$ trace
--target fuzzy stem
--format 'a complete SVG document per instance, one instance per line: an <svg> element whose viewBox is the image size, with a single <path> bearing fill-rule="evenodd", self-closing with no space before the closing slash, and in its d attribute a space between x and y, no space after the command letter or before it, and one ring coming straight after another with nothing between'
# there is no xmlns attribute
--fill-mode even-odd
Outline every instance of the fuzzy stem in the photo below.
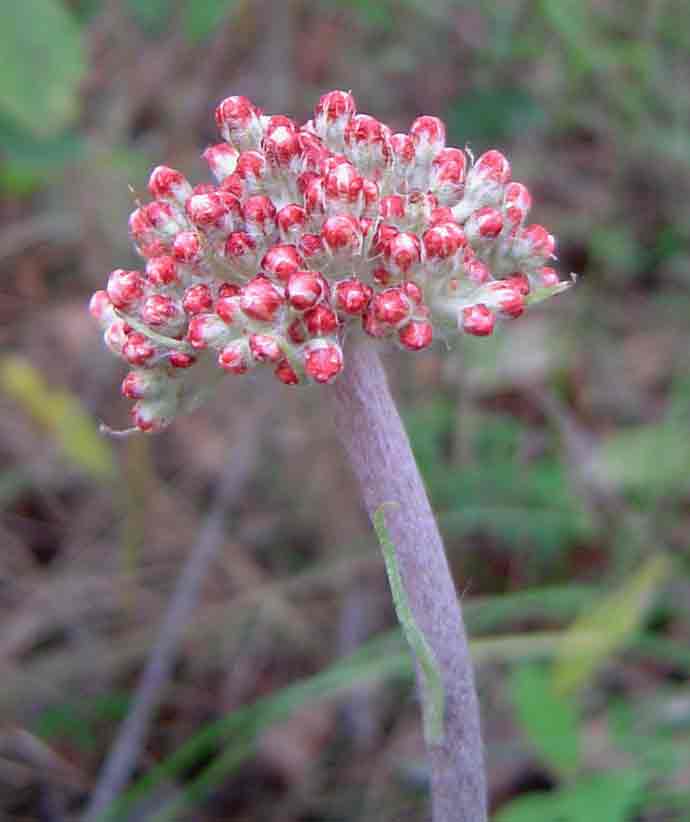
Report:
<svg viewBox="0 0 690 822"><path fill-rule="evenodd" d="M431 647L442 676L445 701L443 739L438 743L427 741L430 772L433 822L486 822L486 790L478 704L470 655L459 603L436 522L404 428L389 390L384 370L374 346L366 341L349 348L346 369L333 388L336 428L361 488L364 504L372 521L383 503L396 503L386 510L386 525L396 552L400 575L415 622ZM423 699L425 691L424 675L417 661L417 680Z"/></svg>

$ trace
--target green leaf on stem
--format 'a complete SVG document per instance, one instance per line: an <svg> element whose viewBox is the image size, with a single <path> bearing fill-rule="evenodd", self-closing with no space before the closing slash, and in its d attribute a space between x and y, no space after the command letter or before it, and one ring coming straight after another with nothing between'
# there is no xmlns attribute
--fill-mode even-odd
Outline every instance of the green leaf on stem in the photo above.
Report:
<svg viewBox="0 0 690 822"><path fill-rule="evenodd" d="M418 660L424 679L424 692L422 701L425 735L428 742L439 743L443 737L445 694L441 674L432 649L416 623L408 601L398 566L396 551L386 528L384 511L385 505L390 503L383 503L373 516L373 523L383 554L397 617L401 625L406 639Z"/></svg>

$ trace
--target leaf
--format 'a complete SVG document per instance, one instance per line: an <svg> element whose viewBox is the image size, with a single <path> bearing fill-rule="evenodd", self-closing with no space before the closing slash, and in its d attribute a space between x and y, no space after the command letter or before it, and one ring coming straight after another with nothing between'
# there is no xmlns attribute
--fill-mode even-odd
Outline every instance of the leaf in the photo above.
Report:
<svg viewBox="0 0 690 822"><path fill-rule="evenodd" d="M34 138L16 126L6 117L0 116L0 188L15 194L22 194L42 187L49 181L60 175L68 164L77 160L84 154L84 139L74 131L68 131L46 138Z"/></svg>
<svg viewBox="0 0 690 822"><path fill-rule="evenodd" d="M78 114L78 90L85 71L86 64L81 32L76 21L58 0L20 0L5 11L0 28L0 53L2 57L2 70L0 74L0 109L18 125L34 136L45 137L60 133Z"/></svg>
<svg viewBox="0 0 690 822"><path fill-rule="evenodd" d="M596 458L595 466L605 479L623 490L640 494L647 498L655 494L671 495L675 498L689 490L688 467L690 463L690 440L678 423L663 423L634 426L620 431L605 440Z"/></svg>
<svg viewBox="0 0 690 822"><path fill-rule="evenodd" d="M573 699L563 699L555 690L549 674L543 666L533 665L522 665L513 671L510 681L510 692L519 722L533 745L548 764L566 776L577 769L579 761L579 722Z"/></svg>
<svg viewBox="0 0 690 822"><path fill-rule="evenodd" d="M171 6L170 0L126 0L126 3L135 19L144 31L150 34L159 34L164 30L168 23L170 18Z"/></svg>
<svg viewBox="0 0 690 822"><path fill-rule="evenodd" d="M643 777L636 771L631 769L622 772L612 773L580 781L567 789L546 793L537 793L518 798L502 808L494 817L494 822L625 822L630 819L630 814L639 800L643 785Z"/></svg>
<svg viewBox="0 0 690 822"><path fill-rule="evenodd" d="M198 42L211 35L224 18L235 5L235 0L205 0L201 3L196 0L188 0L184 7L182 17L184 30L188 38L193 42Z"/></svg>
<svg viewBox="0 0 690 822"><path fill-rule="evenodd" d="M390 538L385 522L385 503L378 508L373 517L373 524L383 554L396 614L408 643L418 661L422 673L424 684L422 701L425 737L428 743L438 743L443 739L444 729L445 693L441 673L434 652L423 633L416 623L411 609L400 573L396 550Z"/></svg>
<svg viewBox="0 0 690 822"><path fill-rule="evenodd" d="M41 373L24 358L17 356L6 356L0 360L0 388L24 409L26 413L38 423L51 432L66 457L83 471L98 480L113 479L116 473L112 450L106 440L100 436L94 420L82 406L77 398L67 391L48 387Z"/></svg>
<svg viewBox="0 0 690 822"><path fill-rule="evenodd" d="M610 594L579 617L564 634L553 672L554 687L560 694L572 694L589 681L609 658L624 647L638 631L655 592L670 574L671 562L664 554L655 554L622 587Z"/></svg>
<svg viewBox="0 0 690 822"><path fill-rule="evenodd" d="M472 91L468 91L454 102L446 119L452 144L462 144L466 140L471 143L490 144L506 141L517 134L523 134L541 126L546 118L544 110L533 97L520 88L489 88Z"/></svg>
<svg viewBox="0 0 690 822"><path fill-rule="evenodd" d="M541 0L541 13L550 26L560 37L567 49L574 68L582 73L595 70L602 67L602 56L605 51L600 42L593 42L596 38L596 28L592 23L592 12L588 5L578 0Z"/></svg>

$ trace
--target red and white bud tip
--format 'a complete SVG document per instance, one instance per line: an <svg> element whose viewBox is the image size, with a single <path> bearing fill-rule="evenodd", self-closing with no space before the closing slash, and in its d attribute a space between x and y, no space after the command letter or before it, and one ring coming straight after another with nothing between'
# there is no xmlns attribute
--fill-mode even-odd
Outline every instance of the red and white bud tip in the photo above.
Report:
<svg viewBox="0 0 690 822"><path fill-rule="evenodd" d="M249 282L245 287L240 297L240 307L245 314L252 319L264 322L270 322L284 302L284 297L268 278L259 276Z"/></svg>
<svg viewBox="0 0 690 822"><path fill-rule="evenodd" d="M433 326L429 321L423 320L411 320L398 331L398 339L400 343L405 349L413 351L420 351L430 347L433 341Z"/></svg>
<svg viewBox="0 0 690 822"><path fill-rule="evenodd" d="M153 197L163 200L168 200L183 205L192 192L192 187L182 173L166 166L157 166L152 172L149 179L148 187Z"/></svg>
<svg viewBox="0 0 690 822"><path fill-rule="evenodd" d="M294 245L286 244L278 244L271 247L261 261L261 268L266 274L275 278L284 283L288 282L291 276L303 267L305 263L303 256Z"/></svg>
<svg viewBox="0 0 690 822"><path fill-rule="evenodd" d="M226 143L222 143L208 147L202 154L203 159L207 162L212 173L219 183L231 175L235 173L239 156L239 151Z"/></svg>
<svg viewBox="0 0 690 822"><path fill-rule="evenodd" d="M217 106L215 113L216 122L222 137L229 142L236 148L241 151L258 147L262 134L262 129L260 119L261 111L248 98L241 96L233 96L225 99Z"/></svg>
<svg viewBox="0 0 690 822"><path fill-rule="evenodd" d="M477 304L462 309L459 316L459 327L461 331L474 336L488 336L492 334L495 326L495 316L485 304Z"/></svg>
<svg viewBox="0 0 690 822"><path fill-rule="evenodd" d="M343 369L343 356L341 348L337 343L324 340L315 340L306 344L304 350L304 365L306 374L316 383L325 384L333 382Z"/></svg>
<svg viewBox="0 0 690 822"><path fill-rule="evenodd" d="M336 307L339 311L352 316L361 315L367 308L372 298L373 293L373 289L356 278L350 278L337 283L335 287L335 303Z"/></svg>
<svg viewBox="0 0 690 822"><path fill-rule="evenodd" d="M249 344L246 339L238 339L231 342L224 346L219 355L218 359L218 363L221 368L227 372L236 375L240 375L247 372L252 364Z"/></svg>

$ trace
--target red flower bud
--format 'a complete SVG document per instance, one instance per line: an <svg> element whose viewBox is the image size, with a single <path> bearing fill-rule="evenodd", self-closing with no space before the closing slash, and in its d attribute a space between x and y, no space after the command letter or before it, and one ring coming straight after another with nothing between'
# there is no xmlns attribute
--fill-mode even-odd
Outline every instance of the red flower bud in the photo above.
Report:
<svg viewBox="0 0 690 822"><path fill-rule="evenodd" d="M287 359L283 359L277 366L274 372L274 374L278 380L287 385L294 385L299 384L299 378Z"/></svg>
<svg viewBox="0 0 690 822"><path fill-rule="evenodd" d="M336 343L330 343L324 340L315 340L308 343L305 347L305 371L310 378L320 384L331 383L343 369L343 357L341 347Z"/></svg>
<svg viewBox="0 0 690 822"><path fill-rule="evenodd" d="M495 150L490 150L481 155L475 163L472 170L474 175L481 179L488 179L503 185L507 184L511 178L511 169L510 164L503 154Z"/></svg>
<svg viewBox="0 0 690 822"><path fill-rule="evenodd" d="M177 368L185 369L190 367L196 363L196 357L184 352L178 351L172 351L168 356L168 361L172 367Z"/></svg>
<svg viewBox="0 0 690 822"><path fill-rule="evenodd" d="M294 245L284 244L277 244L270 248L261 261L261 269L267 274L276 278L284 283L287 283L291 275L304 266L304 259L300 253Z"/></svg>
<svg viewBox="0 0 690 822"><path fill-rule="evenodd" d="M153 344L143 333L132 331L128 336L122 347L122 355L130 364L141 366L145 364L153 358L156 352Z"/></svg>
<svg viewBox="0 0 690 822"><path fill-rule="evenodd" d="M489 207L483 207L471 214L464 227L466 233L470 240L474 242L484 239L492 239L496 237L501 233L503 226L503 220L501 212L496 209Z"/></svg>
<svg viewBox="0 0 690 822"><path fill-rule="evenodd" d="M303 318L307 330L310 335L315 336L330 334L334 332L338 326L338 320L336 314L329 308L321 304L319 304L305 312Z"/></svg>
<svg viewBox="0 0 690 822"><path fill-rule="evenodd" d="M412 320L405 325L399 330L398 335L399 341L404 348L413 351L419 351L428 348L433 343L433 327L431 323L427 321Z"/></svg>
<svg viewBox="0 0 690 822"><path fill-rule="evenodd" d="M358 220L350 215L340 215L329 218L323 225L322 236L325 246L334 254L338 252L348 252L352 254L358 254L362 241L361 227Z"/></svg>
<svg viewBox="0 0 690 822"><path fill-rule="evenodd" d="M245 97L239 96L225 98L218 106L215 112L216 121L223 139L233 143L240 151L257 147L262 131L259 117L261 112L252 102Z"/></svg>
<svg viewBox="0 0 690 822"><path fill-rule="evenodd" d="M531 207L532 199L528 190L523 184L516 182L511 182L506 187L504 195L504 208L506 217L511 224L516 225L523 223Z"/></svg>
<svg viewBox="0 0 690 822"><path fill-rule="evenodd" d="M372 302L372 308L376 318L380 322L386 325L398 327L409 319L412 310L412 306L410 300L401 288L391 288L374 295Z"/></svg>
<svg viewBox="0 0 690 822"><path fill-rule="evenodd" d="M252 236L264 236L269 237L274 233L276 225L276 210L272 201L264 195L255 195L246 199L243 205L243 213L247 232Z"/></svg>
<svg viewBox="0 0 690 822"><path fill-rule="evenodd" d="M283 296L268 278L261 276L257 276L246 285L240 298L240 305L243 312L253 319L265 322L271 321L282 304L284 300Z"/></svg>
<svg viewBox="0 0 690 822"><path fill-rule="evenodd" d="M463 231L454 221L436 225L426 231L422 238L427 259L432 260L445 260L454 256L459 249L466 245L467 240Z"/></svg>
<svg viewBox="0 0 690 822"><path fill-rule="evenodd" d="M495 324L495 317L486 305L478 304L463 309L460 313L459 322L460 329L466 333L476 336L488 336L492 334Z"/></svg>
<svg viewBox="0 0 690 822"><path fill-rule="evenodd" d="M146 267L146 272L147 278L150 284L156 287L161 287L178 284L180 280L175 259L169 255L164 255L148 260Z"/></svg>
<svg viewBox="0 0 690 822"><path fill-rule="evenodd" d="M146 324L155 328L161 327L168 331L180 330L184 322L184 315L178 303L168 296L159 294L154 294L146 298L141 309L141 318Z"/></svg>
<svg viewBox="0 0 690 822"><path fill-rule="evenodd" d="M191 316L210 311L213 306L213 297L210 288L204 284L197 284L186 289L183 296L182 303L185 312Z"/></svg>
<svg viewBox="0 0 690 822"><path fill-rule="evenodd" d="M419 152L433 156L437 155L445 146L445 125L439 118L425 115L419 117L415 120L410 128L410 134L417 150Z"/></svg>
<svg viewBox="0 0 690 822"><path fill-rule="evenodd" d="M192 187L185 177L177 170L164 166L157 166L152 172L150 176L148 186L149 190L154 197L175 202L183 205L192 192Z"/></svg>
<svg viewBox="0 0 690 822"><path fill-rule="evenodd" d="M379 211L382 219L391 222L401 222L405 217L405 206L406 202L404 197L400 195L389 195L381 199Z"/></svg>
<svg viewBox="0 0 690 822"><path fill-rule="evenodd" d="M123 310L130 308L139 302L144 293L144 279L141 273L137 271L126 271L122 269L115 269L109 276L107 286L107 295L112 303L115 307Z"/></svg>
<svg viewBox="0 0 690 822"><path fill-rule="evenodd" d="M421 243L416 235L408 232L400 232L391 238L383 252L387 267L395 274L404 277L414 269L421 260Z"/></svg>
<svg viewBox="0 0 690 822"><path fill-rule="evenodd" d="M234 147L225 143L221 143L216 145L210 146L203 152L202 157L207 162L212 173L217 180L221 182L231 175L235 173L238 161L239 153Z"/></svg>
<svg viewBox="0 0 690 822"><path fill-rule="evenodd" d="M288 282L286 292L288 301L295 310L304 311L313 307L325 295L325 281L320 273L303 270L292 274Z"/></svg>
<svg viewBox="0 0 690 822"><path fill-rule="evenodd" d="M240 301L237 295L219 297L216 301L215 310L219 317L227 324L231 324L239 319Z"/></svg>
<svg viewBox="0 0 690 822"><path fill-rule="evenodd" d="M252 334L249 338L249 345L252 356L256 362L279 362L284 356L282 351L275 338L269 335L261 334Z"/></svg>
<svg viewBox="0 0 690 822"><path fill-rule="evenodd" d="M194 231L181 231L175 238L172 248L172 255L177 262L192 265L200 262L203 253L201 243L198 234Z"/></svg>
<svg viewBox="0 0 690 822"><path fill-rule="evenodd" d="M113 309L113 305L106 291L100 290L93 294L89 303L89 311L92 317L102 324L112 322L116 317Z"/></svg>
<svg viewBox="0 0 690 822"><path fill-rule="evenodd" d="M230 374L240 375L247 372L251 364L250 360L249 343L244 339L237 339L226 345L221 351L218 358L218 365Z"/></svg>
<svg viewBox="0 0 690 822"><path fill-rule="evenodd" d="M305 209L295 203L286 205L277 212L276 220L282 242L288 242L298 238L303 232L307 217Z"/></svg>
<svg viewBox="0 0 690 822"><path fill-rule="evenodd" d="M206 313L193 316L189 321L186 339L195 349L203 349L209 346L213 348L218 348L226 343L230 332L225 322L215 314Z"/></svg>
<svg viewBox="0 0 690 822"><path fill-rule="evenodd" d="M550 287L557 286L560 282L560 278L556 270L550 267L542 267L537 274L541 285L545 287Z"/></svg>
<svg viewBox="0 0 690 822"><path fill-rule="evenodd" d="M356 278L350 278L339 282L335 287L335 304L337 309L346 314L354 316L362 314L368 306L371 300L373 292L371 288Z"/></svg>

